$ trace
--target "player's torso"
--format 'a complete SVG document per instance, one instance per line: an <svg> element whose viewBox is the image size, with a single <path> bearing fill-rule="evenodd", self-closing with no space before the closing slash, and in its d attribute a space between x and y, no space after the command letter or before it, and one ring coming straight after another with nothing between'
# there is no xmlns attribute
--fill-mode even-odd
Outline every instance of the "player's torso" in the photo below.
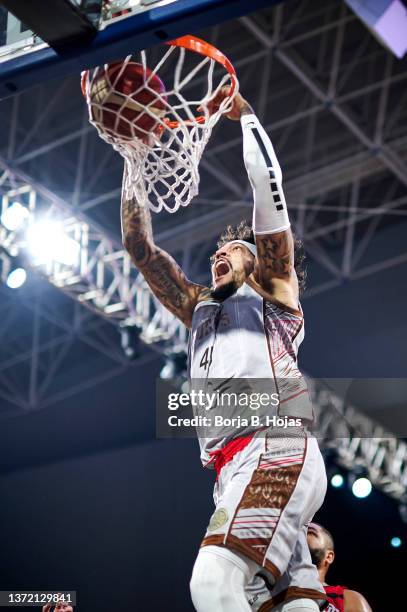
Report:
<svg viewBox="0 0 407 612"><path fill-rule="evenodd" d="M264 324L264 312L263 299L245 283L233 296L222 302L206 301L198 304L193 315L190 343L189 365L191 378L268 378L273 377L272 365L269 357L267 339Z"/></svg>
<svg viewBox="0 0 407 612"><path fill-rule="evenodd" d="M206 392L228 394L238 393L247 395L265 392L277 398L275 403L257 407L255 413L264 425L265 417L284 416L312 420L313 413L306 383L298 368L297 361L298 348L304 334L302 316L290 313L270 302L266 301L252 288L245 283L233 296L222 302L206 301L198 304L193 315L189 346L189 373L192 389L202 389ZM242 422L234 422L233 429L219 428L198 431L204 462L210 452L222 447L233 437L244 435L257 428ZM222 413L232 418L247 415L248 411L236 405L232 408L224 409ZM208 415L207 409L195 409L196 414ZM215 407L219 412L219 404Z"/></svg>
<svg viewBox="0 0 407 612"><path fill-rule="evenodd" d="M208 378L274 378L277 382L279 378L293 379L301 377L297 364L298 348L304 336L303 316L291 313L264 299L247 284L243 284L233 296L222 302L205 301L198 304L193 315L189 346L189 374L191 379Z"/></svg>

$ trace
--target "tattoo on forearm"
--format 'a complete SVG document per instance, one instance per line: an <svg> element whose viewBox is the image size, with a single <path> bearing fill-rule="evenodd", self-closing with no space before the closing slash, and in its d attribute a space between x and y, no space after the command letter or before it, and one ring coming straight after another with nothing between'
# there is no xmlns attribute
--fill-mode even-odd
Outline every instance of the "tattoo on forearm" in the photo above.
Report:
<svg viewBox="0 0 407 612"><path fill-rule="evenodd" d="M124 245L131 256L136 266L141 267L147 264L151 256L150 239L148 229L148 220L147 215L150 211L146 211L144 207L139 206L134 199L130 200L124 199L122 202L122 228Z"/></svg>
<svg viewBox="0 0 407 612"><path fill-rule="evenodd" d="M152 291L160 302L187 325L190 323L194 306L203 288L190 282L172 257L154 244L151 225L151 215L146 202L146 197L143 191L127 183L127 175L125 170L124 176L121 209L121 215L123 242L135 265L139 268Z"/></svg>
<svg viewBox="0 0 407 612"><path fill-rule="evenodd" d="M186 301L185 288L182 283L183 275L181 271L177 274L171 261L165 256L159 254L153 258L145 274L146 278L158 299L162 302L164 306L171 306L177 310L184 307Z"/></svg>
<svg viewBox="0 0 407 612"><path fill-rule="evenodd" d="M256 236L256 241L258 248L258 256L260 267L260 275L269 277L276 276L282 278L289 278L292 271L292 245L286 231L275 235L261 236Z"/></svg>

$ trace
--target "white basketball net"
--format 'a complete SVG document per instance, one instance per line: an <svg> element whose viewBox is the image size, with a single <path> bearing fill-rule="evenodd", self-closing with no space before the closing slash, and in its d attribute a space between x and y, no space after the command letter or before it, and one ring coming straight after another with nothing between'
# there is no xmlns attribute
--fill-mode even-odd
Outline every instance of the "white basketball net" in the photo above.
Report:
<svg viewBox="0 0 407 612"><path fill-rule="evenodd" d="M171 213L176 212L180 206L187 206L193 197L198 194L199 178L198 165L213 128L221 116L231 109L233 97L238 91L238 79L215 60L178 46L161 45L159 49L144 51L126 58L112 80L104 78L103 86L109 89L103 92L102 102L98 102L91 86L100 87L100 77L107 74L108 65L91 70L85 80L85 93L89 109L89 120L96 128L101 138L110 144L125 158L127 177L125 187L126 197L142 196L152 211L160 212L163 208ZM120 95L120 104L117 108L117 121L126 122L131 135L126 137L109 134L97 118L107 94ZM143 64L144 84L129 96L115 90L115 85L129 61ZM155 120L162 134L144 131L138 124L136 128L120 113L125 107L136 108L139 113L137 122L144 113ZM231 96L224 98L216 111L210 113L206 105L222 87L234 83L234 91ZM165 83L165 94L161 95L148 85L155 74ZM148 91L152 98L145 107L136 100L141 89ZM150 139L147 144L136 135L135 131L145 133ZM165 109L157 113L157 106ZM169 122L176 122L176 126L170 126ZM148 67L152 72L148 76Z"/></svg>

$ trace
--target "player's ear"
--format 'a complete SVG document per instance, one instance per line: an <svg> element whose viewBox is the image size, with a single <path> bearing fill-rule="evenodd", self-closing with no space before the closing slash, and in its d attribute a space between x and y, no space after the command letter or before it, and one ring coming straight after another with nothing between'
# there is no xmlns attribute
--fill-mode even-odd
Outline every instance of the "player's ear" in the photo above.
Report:
<svg viewBox="0 0 407 612"><path fill-rule="evenodd" d="M335 554L333 550L328 549L326 553L325 560L330 566L334 561L335 557Z"/></svg>

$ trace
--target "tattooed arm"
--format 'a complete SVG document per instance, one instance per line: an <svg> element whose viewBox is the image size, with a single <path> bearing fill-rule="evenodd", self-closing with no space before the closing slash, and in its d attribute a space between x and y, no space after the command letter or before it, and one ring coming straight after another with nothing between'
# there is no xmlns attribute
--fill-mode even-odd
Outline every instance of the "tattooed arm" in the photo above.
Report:
<svg viewBox="0 0 407 612"><path fill-rule="evenodd" d="M254 200L253 223L257 249L257 259L254 278L266 295L297 311L298 307L298 282L294 265L294 242L289 221L282 184L282 173L272 145L269 138L249 104L238 94L237 98L238 112L243 132L243 152L245 164L252 187Z"/></svg>
<svg viewBox="0 0 407 612"><path fill-rule="evenodd" d="M249 103L238 93L233 100L231 107L226 116L232 120L241 122L243 134L243 154L245 165L253 191L254 202L253 223L257 249L257 259L253 278L255 282L248 280L264 297L274 299L294 310L298 310L298 282L294 265L294 242L290 227L282 185L282 173L271 142ZM208 105L210 113L218 109L222 100L231 90L225 85Z"/></svg>
<svg viewBox="0 0 407 612"><path fill-rule="evenodd" d="M158 247L154 242L151 225L151 216L143 193L130 188L127 182L127 172L125 168L124 174L121 207L121 216L123 244L136 267L140 270L153 293L162 304L189 328L191 324L193 311L197 303L209 289L191 282L187 278L173 258L166 252Z"/></svg>
<svg viewBox="0 0 407 612"><path fill-rule="evenodd" d="M298 282L294 266L294 242L290 227L289 229L278 233L261 235L256 235L257 257L257 264L255 277L264 291L274 299L295 310L298 310L298 303L299 295Z"/></svg>

